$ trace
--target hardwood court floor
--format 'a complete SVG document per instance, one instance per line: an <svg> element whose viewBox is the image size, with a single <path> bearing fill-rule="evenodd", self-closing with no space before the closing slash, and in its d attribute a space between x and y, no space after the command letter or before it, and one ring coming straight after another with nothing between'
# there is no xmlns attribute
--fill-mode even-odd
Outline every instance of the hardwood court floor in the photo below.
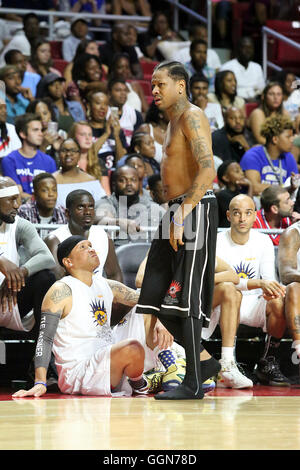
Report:
<svg viewBox="0 0 300 470"><path fill-rule="evenodd" d="M0 388L0 450L136 450L235 450L242 449L275 450L300 450L300 388L282 388L255 386L252 391L221 389L207 394L204 400L180 402L160 402L151 397L127 398L71 397L64 395L49 394L42 398L13 399Z"/></svg>

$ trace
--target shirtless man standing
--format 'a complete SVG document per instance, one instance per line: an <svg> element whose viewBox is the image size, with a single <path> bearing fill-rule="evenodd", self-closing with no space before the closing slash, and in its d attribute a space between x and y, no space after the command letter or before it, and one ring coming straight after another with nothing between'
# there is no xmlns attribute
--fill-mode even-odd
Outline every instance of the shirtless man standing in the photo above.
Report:
<svg viewBox="0 0 300 470"><path fill-rule="evenodd" d="M169 121L166 133L161 164L161 174L164 191L169 208L162 221L150 248L140 296L136 312L156 315L177 340L184 347L186 355L186 373L183 383L171 391L156 395L155 399L203 399L202 382L212 375L204 376L200 362L202 324L206 327L210 317L214 284L215 252L217 225L217 203L212 190L212 185L215 175L209 123L202 110L189 102L189 77L182 63L170 61L161 63L155 68L152 78L152 92L156 106L167 114Z"/></svg>

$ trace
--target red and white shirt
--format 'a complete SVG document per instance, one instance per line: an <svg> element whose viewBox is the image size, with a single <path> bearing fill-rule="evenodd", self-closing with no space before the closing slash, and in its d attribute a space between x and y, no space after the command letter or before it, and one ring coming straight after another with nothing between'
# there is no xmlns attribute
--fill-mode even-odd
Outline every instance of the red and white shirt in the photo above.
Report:
<svg viewBox="0 0 300 470"><path fill-rule="evenodd" d="M264 211L262 208L261 210L257 211L256 219L253 225L253 228L262 229L272 229L268 223L265 216ZM292 225L292 220L288 217L281 219L280 226L278 229L285 229L291 225ZM279 246L280 234L268 234L272 241L274 246Z"/></svg>

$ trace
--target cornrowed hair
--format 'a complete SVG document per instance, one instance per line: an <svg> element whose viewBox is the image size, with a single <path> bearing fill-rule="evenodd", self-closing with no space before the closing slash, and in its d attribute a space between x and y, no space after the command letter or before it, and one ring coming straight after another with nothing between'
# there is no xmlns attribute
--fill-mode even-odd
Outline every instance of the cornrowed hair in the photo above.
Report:
<svg viewBox="0 0 300 470"><path fill-rule="evenodd" d="M158 71L159 70L167 69L168 73L169 76L175 81L184 80L186 87L186 94L188 98L190 94L189 79L189 75L183 64L179 62L175 61L164 61L159 64L155 67L154 72Z"/></svg>

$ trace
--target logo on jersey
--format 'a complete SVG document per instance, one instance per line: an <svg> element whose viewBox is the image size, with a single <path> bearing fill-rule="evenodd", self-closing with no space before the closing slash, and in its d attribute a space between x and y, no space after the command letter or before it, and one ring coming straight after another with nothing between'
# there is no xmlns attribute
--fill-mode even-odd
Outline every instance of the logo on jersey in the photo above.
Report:
<svg viewBox="0 0 300 470"><path fill-rule="evenodd" d="M181 291L182 288L180 283L176 281L172 281L170 285L169 289L167 293L170 296L174 299L176 298L177 293Z"/></svg>
<svg viewBox="0 0 300 470"><path fill-rule="evenodd" d="M251 279L255 277L255 270L251 267L250 263L247 264L242 262L239 265L234 267L234 268L236 272L240 278L249 279Z"/></svg>
<svg viewBox="0 0 300 470"><path fill-rule="evenodd" d="M107 321L107 314L106 310L104 306L104 302L99 300L95 301L90 304L91 310L94 320L94 322L101 326L103 326Z"/></svg>

